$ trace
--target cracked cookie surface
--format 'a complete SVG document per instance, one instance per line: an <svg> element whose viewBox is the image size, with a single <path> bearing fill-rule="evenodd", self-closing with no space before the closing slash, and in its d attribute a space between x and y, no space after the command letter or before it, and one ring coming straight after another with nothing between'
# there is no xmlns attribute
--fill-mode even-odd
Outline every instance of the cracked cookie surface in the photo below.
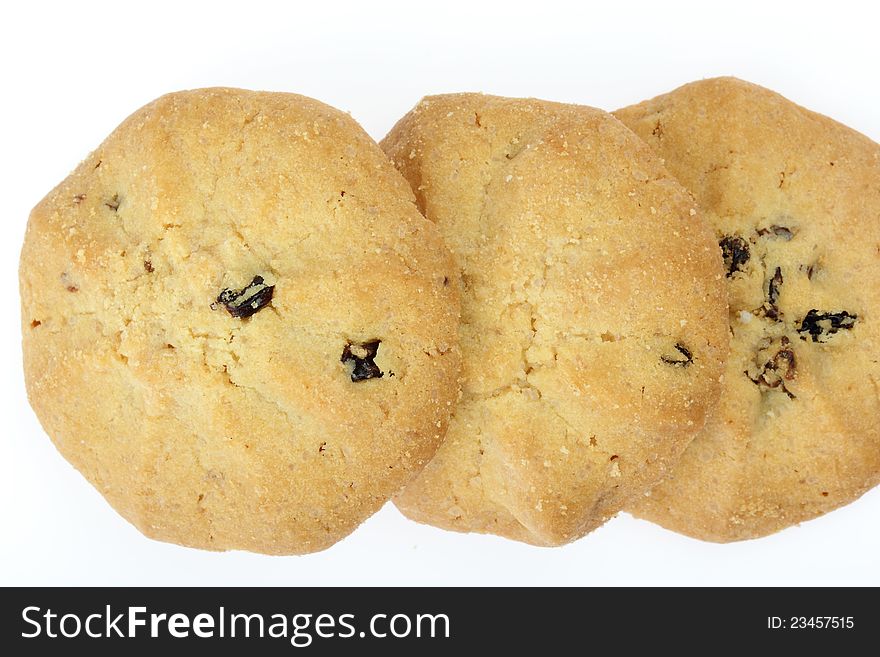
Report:
<svg viewBox="0 0 880 657"><path fill-rule="evenodd" d="M25 374L31 404L58 448L122 515L150 537L202 548L300 554L325 548L349 533L404 485L434 453L458 392L458 287L449 283L455 268L438 232L416 209L411 189L365 132L348 115L300 95L209 89L165 95L132 115L32 212L22 253L20 273ZM360 366L367 374L356 378L341 355L353 345L379 345Z"/></svg>
<svg viewBox="0 0 880 657"><path fill-rule="evenodd" d="M542 545L567 543L596 527L661 478L703 422L717 395L727 339L722 260L710 231L700 219L689 196L638 138L610 115L592 108L470 94L427 97L394 127L381 145L414 188L420 208L440 229L457 262L462 288L463 393L438 454L394 502L410 518L453 530L487 532Z"/></svg>
<svg viewBox="0 0 880 657"><path fill-rule="evenodd" d="M709 420L668 479L632 508L633 513L691 536L721 542L759 537L814 517L852 501L880 481L880 323L880 146L849 128L800 107L773 92L730 77L692 83L662 96L614 113L662 156L671 172L692 191L714 229L725 259L730 305L731 352L718 412Z"/></svg>

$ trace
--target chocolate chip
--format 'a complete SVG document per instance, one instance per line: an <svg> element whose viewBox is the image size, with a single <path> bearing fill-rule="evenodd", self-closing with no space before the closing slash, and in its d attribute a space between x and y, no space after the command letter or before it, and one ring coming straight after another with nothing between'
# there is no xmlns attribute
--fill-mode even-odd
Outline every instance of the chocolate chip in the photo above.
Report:
<svg viewBox="0 0 880 657"><path fill-rule="evenodd" d="M144 260L143 265L146 272L150 273L154 272L154 267L151 261L149 260Z"/></svg>
<svg viewBox="0 0 880 657"><path fill-rule="evenodd" d="M35 328L41 326L42 322L39 320L34 319L36 320L32 320L30 324L31 328Z"/></svg>
<svg viewBox="0 0 880 657"><path fill-rule="evenodd" d="M790 241L794 234L792 230L784 226L776 225L771 225L770 227L757 230L758 235L768 237L781 239L785 241Z"/></svg>
<svg viewBox="0 0 880 657"><path fill-rule="evenodd" d="M251 283L241 290L224 289L217 297L217 302L222 303L233 317L246 318L251 316L270 303L273 297L274 287L265 284L264 279L260 276L255 276Z"/></svg>
<svg viewBox="0 0 880 657"><path fill-rule="evenodd" d="M381 340L374 340L363 343L347 343L343 351L340 361L345 364L353 366L350 376L352 382L357 382L374 378L381 378L384 374L374 362Z"/></svg>
<svg viewBox="0 0 880 657"><path fill-rule="evenodd" d="M681 355L679 356L672 356L662 355L661 360L663 363L681 367L686 367L693 363L693 359L691 351L679 342L674 345L675 350Z"/></svg>
<svg viewBox="0 0 880 657"><path fill-rule="evenodd" d="M731 276L737 271L741 271L743 266L747 263L750 257L748 242L743 237L732 235L734 236L726 236L719 241L719 245L722 251L727 278Z"/></svg>
<svg viewBox="0 0 880 657"><path fill-rule="evenodd" d="M803 319L798 330L802 340L807 340L807 336L811 337L813 342L826 342L829 337L842 329L852 329L858 316L845 311L837 312L821 312L812 308Z"/></svg>

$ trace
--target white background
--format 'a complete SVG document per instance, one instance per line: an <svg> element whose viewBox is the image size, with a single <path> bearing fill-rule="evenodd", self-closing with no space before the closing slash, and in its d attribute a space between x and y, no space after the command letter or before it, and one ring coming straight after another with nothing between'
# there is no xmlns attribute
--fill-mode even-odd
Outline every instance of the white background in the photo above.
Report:
<svg viewBox="0 0 880 657"><path fill-rule="evenodd" d="M216 85L300 92L349 111L378 140L423 94L473 90L581 103L613 110L699 78L729 73L765 85L880 140L880 43L876 3L701 2L683 6L667 0L642 3L478 2L387 3L328 0L299 7L295 3L154 1L133 3L6 3L0 23L2 239L0 243L0 364L0 584L235 584L274 585L337 584L795 584L880 584L880 489L838 512L767 538L728 546L698 542L622 515L586 538L562 549L540 549L488 536L453 534L408 522L390 505L340 544L315 556L278 558L240 553L207 553L149 541L120 518L56 452L27 404L22 380L17 279L19 249L29 210L128 114L160 94L177 89Z"/></svg>

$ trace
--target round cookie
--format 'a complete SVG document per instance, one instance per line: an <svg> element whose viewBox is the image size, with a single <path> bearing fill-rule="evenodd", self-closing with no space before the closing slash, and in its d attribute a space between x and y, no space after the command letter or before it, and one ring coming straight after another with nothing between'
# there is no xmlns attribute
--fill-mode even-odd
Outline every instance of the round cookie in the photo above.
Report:
<svg viewBox="0 0 880 657"><path fill-rule="evenodd" d="M438 226L457 261L462 287L463 394L437 456L394 502L410 518L448 529L493 533L540 545L557 545L576 539L605 521L664 475L700 427L717 397L727 343L726 312L721 258L710 230L699 218L690 195L664 171L659 159L613 116L593 108L471 94L427 97L395 126L381 145L414 187L419 206Z"/></svg>
<svg viewBox="0 0 880 657"><path fill-rule="evenodd" d="M417 212L411 190L377 146L348 115L300 95L207 88L164 96L136 112L33 210L29 221L20 264L25 375L31 404L61 453L125 516L149 537L206 549L240 549L279 554L319 551L345 536L400 489L434 454L458 391L458 297L452 261L436 228Z"/></svg>
<svg viewBox="0 0 880 657"><path fill-rule="evenodd" d="M768 90L729 77L688 84L668 94L615 113L664 157L669 168L694 194L714 229L724 255L730 302L731 353L718 412L695 440L669 478L631 509L637 515L691 536L721 542L759 537L819 515L854 500L880 481L880 246L880 146L843 125L806 110Z"/></svg>

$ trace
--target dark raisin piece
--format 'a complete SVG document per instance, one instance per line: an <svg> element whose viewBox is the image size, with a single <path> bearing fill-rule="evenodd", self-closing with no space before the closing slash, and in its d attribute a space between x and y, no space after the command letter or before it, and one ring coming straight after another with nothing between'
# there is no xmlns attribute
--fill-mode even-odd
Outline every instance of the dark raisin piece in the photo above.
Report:
<svg viewBox="0 0 880 657"><path fill-rule="evenodd" d="M795 395L786 387L786 381L792 381L796 376L796 359L794 351L789 346L791 341L786 337L781 337L780 347L773 356L764 363L757 375L753 376L746 372L751 381L757 385L772 389L780 388L791 399L795 399Z"/></svg>
<svg viewBox="0 0 880 657"><path fill-rule="evenodd" d="M153 273L154 271L154 267L151 261L149 260L144 260L143 264L145 271L149 273Z"/></svg>
<svg viewBox="0 0 880 657"><path fill-rule="evenodd" d="M381 378L384 374L374 362L381 340L373 340L365 343L353 343L349 342L344 349L340 361L347 365L351 364L352 368L350 377L352 382L356 382L376 378Z"/></svg>
<svg viewBox="0 0 880 657"><path fill-rule="evenodd" d="M790 349L784 349L777 352L772 361L773 368L777 373L781 373L783 381L791 380L795 377L796 371L796 360L794 352Z"/></svg>
<svg viewBox="0 0 880 657"><path fill-rule="evenodd" d="M767 300L759 310L755 313L776 321L780 319L781 313L778 307L778 301L781 287L784 281L780 266L776 268L773 277L768 281L767 288Z"/></svg>
<svg viewBox="0 0 880 657"><path fill-rule="evenodd" d="M846 311L836 312L821 312L812 308L803 319L798 330L803 340L807 340L807 336L811 337L813 342L825 342L832 335L843 329L852 329L858 316Z"/></svg>
<svg viewBox="0 0 880 657"><path fill-rule="evenodd" d="M772 225L770 227L757 230L758 235L768 237L781 239L785 241L790 241L794 234L792 230L784 226Z"/></svg>
<svg viewBox="0 0 880 657"><path fill-rule="evenodd" d="M779 349L760 368L756 375L751 375L748 371L744 374L756 385L772 390L779 388L791 399L796 398L784 383L788 381L792 381L797 373L797 360L791 347L788 338L784 337L779 341Z"/></svg>
<svg viewBox="0 0 880 657"><path fill-rule="evenodd" d="M732 235L734 236L726 236L720 240L719 245L721 248L727 277L732 276L736 271L741 271L743 266L747 263L750 257L748 242L743 237Z"/></svg>
<svg viewBox="0 0 880 657"><path fill-rule="evenodd" d="M780 267L776 267L774 275L768 283L768 300L771 305L775 307L777 304L779 296L779 290L784 281Z"/></svg>
<svg viewBox="0 0 880 657"><path fill-rule="evenodd" d="M681 356L673 356L661 355L661 362L675 366L685 367L693 363L693 359L691 351L680 343L676 343L674 346L676 350Z"/></svg>
<svg viewBox="0 0 880 657"><path fill-rule="evenodd" d="M269 304L273 296L274 286L266 285L262 276L255 276L251 283L241 290L224 289L217 297L217 302L222 303L233 317L246 318L251 316Z"/></svg>
<svg viewBox="0 0 880 657"><path fill-rule="evenodd" d="M118 194L114 194L112 198L105 202L104 205L113 211L117 212L120 205L120 199Z"/></svg>

